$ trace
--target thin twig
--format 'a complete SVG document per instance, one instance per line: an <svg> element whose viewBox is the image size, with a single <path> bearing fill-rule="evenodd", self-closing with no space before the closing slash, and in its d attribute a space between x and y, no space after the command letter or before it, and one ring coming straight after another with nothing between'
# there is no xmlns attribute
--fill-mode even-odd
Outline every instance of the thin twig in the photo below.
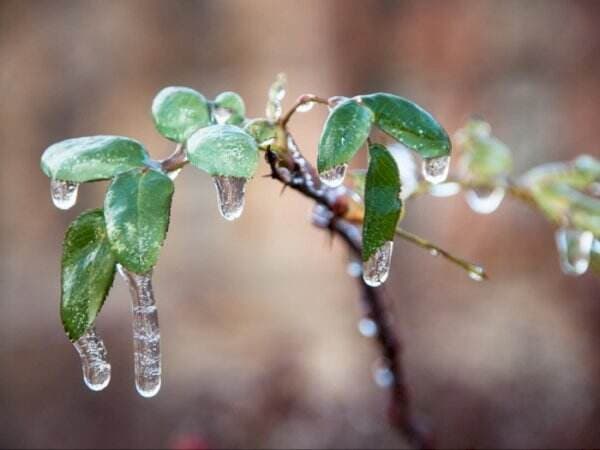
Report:
<svg viewBox="0 0 600 450"><path fill-rule="evenodd" d="M280 123L283 128L285 128L291 117L296 112L298 108L304 104L312 102L317 103L328 105L329 104L328 100L318 96L311 94L304 94L299 97L296 102L292 107L282 118Z"/></svg>

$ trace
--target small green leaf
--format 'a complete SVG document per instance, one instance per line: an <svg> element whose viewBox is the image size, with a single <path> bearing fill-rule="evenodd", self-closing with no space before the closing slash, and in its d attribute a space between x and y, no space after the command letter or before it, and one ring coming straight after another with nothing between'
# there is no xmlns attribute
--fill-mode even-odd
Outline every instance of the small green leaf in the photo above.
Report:
<svg viewBox="0 0 600 450"><path fill-rule="evenodd" d="M450 155L451 143L445 130L427 111L409 100L388 93L377 93L375 94L361 96L364 105L371 109L375 116L375 122L380 129L400 142L420 154L424 158L433 158Z"/></svg>
<svg viewBox="0 0 600 450"><path fill-rule="evenodd" d="M399 197L401 186L398 167L393 157L382 144L372 144L369 149L369 163L365 186L365 214L363 228L363 250L362 255L363 261L367 261L382 245L389 241L393 241L402 209L402 203Z"/></svg>
<svg viewBox="0 0 600 450"><path fill-rule="evenodd" d="M116 260L111 250L107 236L103 212L100 208L82 213L67 229L63 249L62 264L61 317L65 331L72 342L80 338L94 322L105 300L114 278Z"/></svg>
<svg viewBox="0 0 600 450"><path fill-rule="evenodd" d="M148 271L155 265L168 228L172 196L174 189L173 183L169 177L155 170L148 169L144 170L133 170L117 176L110 185L105 199L104 210L108 235L111 247L118 261L126 268L136 273L142 274Z"/></svg>
<svg viewBox="0 0 600 450"><path fill-rule="evenodd" d="M239 128L231 125L223 124L204 128L195 133L187 142L187 150L190 163L196 167L205 171L212 175L216 175L247 178L252 178L258 166L258 148L254 138Z"/></svg>
<svg viewBox="0 0 600 450"><path fill-rule="evenodd" d="M217 108L223 108L229 111L231 115L225 123L236 125L240 125L244 120L246 111L244 102L241 96L234 92L227 91L220 94L216 97L214 103Z"/></svg>
<svg viewBox="0 0 600 450"><path fill-rule="evenodd" d="M116 136L92 136L65 140L52 145L45 150L41 158L41 168L48 177L59 180L77 182L85 182L111 178L121 173L143 165L148 159L148 155L142 144L132 139Z"/></svg>
<svg viewBox="0 0 600 450"><path fill-rule="evenodd" d="M244 131L254 138L259 146L261 147L270 145L275 142L277 135L277 125L265 119L253 119L244 126Z"/></svg>
<svg viewBox="0 0 600 450"><path fill-rule="evenodd" d="M349 162L364 143L369 135L374 118L373 113L368 109L362 106L353 99L349 99L336 106L331 112L325 124L320 139L318 149L317 166L320 173Z"/></svg>
<svg viewBox="0 0 600 450"><path fill-rule="evenodd" d="M210 124L210 113L207 101L203 95L193 89L185 87L168 87L161 90L155 97L152 104L152 113L156 127L160 134L169 139L176 142L183 142L197 130Z"/></svg>

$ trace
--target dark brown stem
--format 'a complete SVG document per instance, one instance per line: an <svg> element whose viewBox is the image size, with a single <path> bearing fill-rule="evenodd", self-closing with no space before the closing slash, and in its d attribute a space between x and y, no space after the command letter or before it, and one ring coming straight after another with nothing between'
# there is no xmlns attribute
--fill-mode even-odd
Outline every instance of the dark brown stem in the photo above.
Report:
<svg viewBox="0 0 600 450"><path fill-rule="evenodd" d="M188 163L187 156L185 152L184 144L179 143L175 148L172 154L168 157L160 162L162 169L166 172L171 172L175 170L180 169Z"/></svg>
<svg viewBox="0 0 600 450"><path fill-rule="evenodd" d="M362 238L360 229L354 224L343 219L343 205L347 203L348 193L344 187L330 188L321 184L314 168L300 153L290 135L287 138L288 147L286 152L277 152L267 151L266 159L271 168L271 177L281 182L327 208L329 212L329 221L325 227L341 237L347 244L353 254L360 259L362 248ZM390 323L389 316L379 290L367 285L359 277L359 281L362 291L362 298L368 318L374 321L377 328L376 339L386 365L392 374L393 380L390 388L391 396L389 410L389 422L413 445L418 448L432 448L432 437L416 425L411 416L408 390L405 384L401 361L401 346Z"/></svg>

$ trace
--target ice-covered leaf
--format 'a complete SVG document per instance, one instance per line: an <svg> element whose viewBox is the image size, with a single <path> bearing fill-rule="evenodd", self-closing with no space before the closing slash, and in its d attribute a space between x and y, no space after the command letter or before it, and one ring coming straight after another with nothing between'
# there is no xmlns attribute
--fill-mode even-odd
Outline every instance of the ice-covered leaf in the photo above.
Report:
<svg viewBox="0 0 600 450"><path fill-rule="evenodd" d="M451 142L445 130L432 115L416 104L401 97L385 93L377 93L361 96L363 103L374 113L376 125L383 131L403 144L419 153L424 158L435 158L449 155L451 150Z"/></svg>
<svg viewBox="0 0 600 450"><path fill-rule="evenodd" d="M63 245L62 268L61 317L66 333L71 341L75 341L83 335L94 322L103 304L114 279L116 261L109 244L102 209L98 209L85 212L72 222L67 231Z"/></svg>
<svg viewBox="0 0 600 450"><path fill-rule="evenodd" d="M372 144L369 149L369 164L365 184L365 213L363 229L363 261L367 261L374 253L388 242L393 241L397 226L402 210L402 203L399 197L401 185L398 168L393 157L382 144Z"/></svg>
<svg viewBox="0 0 600 450"><path fill-rule="evenodd" d="M142 144L126 137L101 135L95 136L75 138L62 141L52 145L45 150L41 158L41 168L48 177L58 180L76 182L84 182L111 178L121 173L143 165L148 159L148 155Z"/></svg>
<svg viewBox="0 0 600 450"><path fill-rule="evenodd" d="M155 265L168 228L172 196L174 189L173 183L169 177L155 170L146 169L144 170L133 170L117 176L110 185L105 199L104 210L108 235L111 247L119 263L133 272L142 274L148 271Z"/></svg>
<svg viewBox="0 0 600 450"><path fill-rule="evenodd" d="M234 92L226 91L217 96L214 101L215 108L225 110L229 115L224 123L239 125L244 121L245 115L245 105L241 96Z"/></svg>
<svg viewBox="0 0 600 450"><path fill-rule="evenodd" d="M212 175L246 178L252 178L258 166L258 147L254 138L241 129L231 125L224 124L222 125L215 125L198 130L187 142L187 150L190 163L196 167L205 171Z"/></svg>
<svg viewBox="0 0 600 450"><path fill-rule="evenodd" d="M325 124L320 139L318 150L317 165L319 174L348 163L365 142L369 134L374 117L372 112L353 99L349 99L336 106L331 112Z"/></svg>
<svg viewBox="0 0 600 450"><path fill-rule="evenodd" d="M202 127L209 125L210 121L210 113L208 104L204 96L198 92L190 88L184 87L166 87L159 92L155 97L152 104L152 113L156 127L160 134L169 139L176 142L183 142L197 130Z"/></svg>

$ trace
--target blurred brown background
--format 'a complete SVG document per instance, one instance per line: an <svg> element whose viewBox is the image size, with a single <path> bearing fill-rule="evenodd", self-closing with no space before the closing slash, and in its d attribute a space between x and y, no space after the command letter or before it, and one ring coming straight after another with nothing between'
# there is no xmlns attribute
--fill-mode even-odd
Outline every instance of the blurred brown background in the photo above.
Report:
<svg viewBox="0 0 600 450"><path fill-rule="evenodd" d="M567 1L421 1L237 1L216 2L134 1L1 1L0 6L0 103L1 169L0 270L0 447L180 447L184 446L299 448L388 448L406 445L385 422L386 394L371 382L371 369L378 352L355 330L360 311L355 283L345 274L346 248L307 223L311 204L291 191L279 197L280 185L259 177L250 185L246 210L239 222L227 223L218 216L214 190L207 176L189 168L178 178L169 236L154 276L162 330L164 379L161 393L151 400L139 398L133 387L129 298L121 280L117 280L97 325L109 348L114 377L105 392L93 393L83 386L77 355L64 336L58 315L60 242L67 224L83 210L101 204L106 183L82 186L78 206L65 213L51 207L47 178L39 171L39 156L49 144L70 137L97 134L120 134L143 140L156 158L169 154L171 146L155 132L148 112L152 96L164 85L189 85L211 98L229 88L243 94L251 117L264 114L265 92L277 72L286 71L290 84L287 103L307 91L325 96L386 90L412 98L434 113L452 133L474 112L492 122L495 132L514 149L517 172L543 161L570 158L581 152L599 155L600 73L600 3ZM575 279L561 275L553 242L553 230L538 214L511 200L491 216L475 216L460 196L448 199L420 199L409 204L405 226L486 267L493 278L487 283L473 283L458 268L398 241L391 278L384 290L392 305L405 347L404 362L415 410L433 426L440 447L590 447L600 445L600 283L590 275ZM307 156L313 158L325 111L317 108L293 119L292 127Z"/></svg>

